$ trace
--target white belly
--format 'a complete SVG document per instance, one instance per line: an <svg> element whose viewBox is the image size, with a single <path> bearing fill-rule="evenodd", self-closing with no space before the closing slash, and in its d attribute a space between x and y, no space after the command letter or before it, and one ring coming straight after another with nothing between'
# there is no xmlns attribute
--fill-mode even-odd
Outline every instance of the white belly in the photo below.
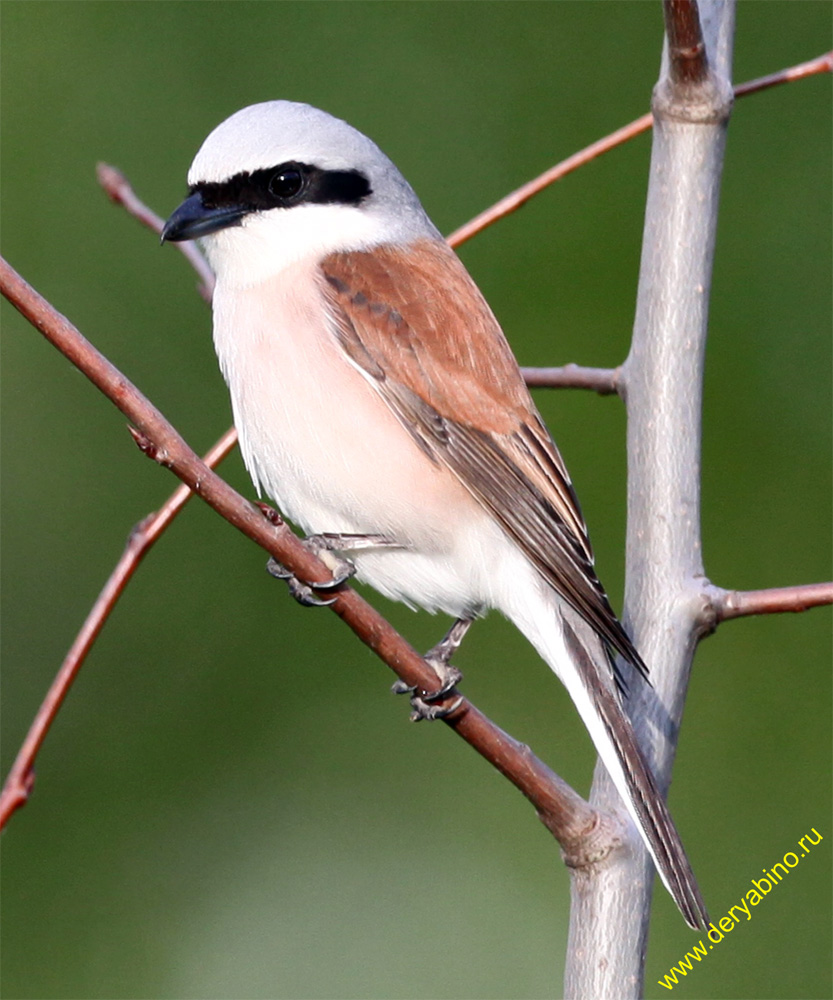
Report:
<svg viewBox="0 0 833 1000"><path fill-rule="evenodd" d="M280 510L306 532L381 534L395 539L402 547L350 553L359 577L389 597L456 615L469 614L482 605L494 605L490 595L495 557L508 543L501 530L450 472L427 457L364 376L349 363L325 324L311 269L297 266L266 282L243 289L216 287L214 302L214 342L229 388L244 461L257 487L274 500Z"/></svg>

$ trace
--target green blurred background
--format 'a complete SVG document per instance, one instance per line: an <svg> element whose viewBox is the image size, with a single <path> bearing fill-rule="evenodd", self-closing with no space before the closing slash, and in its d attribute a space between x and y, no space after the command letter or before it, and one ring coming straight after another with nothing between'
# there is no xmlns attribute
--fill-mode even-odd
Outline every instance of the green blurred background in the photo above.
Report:
<svg viewBox="0 0 833 1000"><path fill-rule="evenodd" d="M301 609L264 572L265 554L195 501L146 560L91 655L39 758L37 791L3 836L3 996L7 998L522 998L560 996L569 883L555 846L523 798L443 726L408 725L406 704L388 694L392 677L332 614ZM114 162L163 216L180 202L190 159L209 130L241 105L277 97L308 101L347 119L377 140L410 180L446 233L545 167L646 111L659 63L662 18L658 3L4 3L2 7L2 252L168 415L197 449L205 450L229 424L229 406L210 343L210 319L186 263L105 198L95 185L95 161ZM707 571L721 585L755 589L830 576L831 234L831 81L818 77L739 101L730 129L716 261L705 402L703 530ZM819 611L728 623L698 651L671 799L711 911L718 917L813 826L825 839L674 994L696 998L831 997L830 617ZM135 450L120 415L4 302L3 309L3 771L4 775L49 682L135 523L169 494L175 481ZM651 138L645 136L574 175L461 251L524 364L617 364L628 351ZM522 639L495 616L475 628L459 656L468 696L586 793L595 755L563 690ZM536 398L571 467L614 604L621 604L625 481L623 408L617 400L577 392L537 391ZM742 2L738 15L735 77L739 82L807 59L831 46L831 5L819 2ZM648 997L668 995L656 981L696 940L659 887L648 957ZM429 647L447 623L372 599L419 648ZM236 488L253 493L237 454L222 469Z"/></svg>

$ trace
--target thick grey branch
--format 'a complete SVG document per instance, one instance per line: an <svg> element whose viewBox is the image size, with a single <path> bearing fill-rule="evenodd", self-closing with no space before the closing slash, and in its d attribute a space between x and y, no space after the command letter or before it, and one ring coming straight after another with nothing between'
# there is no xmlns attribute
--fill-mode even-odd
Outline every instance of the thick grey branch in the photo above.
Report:
<svg viewBox="0 0 833 1000"><path fill-rule="evenodd" d="M621 374L621 392L627 403L629 472L625 622L651 671L652 686L634 684L628 706L638 735L661 788L668 787L703 600L696 581L702 579L699 496L701 391L715 231L726 127L731 106L730 57L733 28L733 5L711 0L700 5L708 71L680 81L672 74L667 50L653 98L654 132L639 284L632 348ZM632 831L627 855L619 864L606 866L600 878L572 879L572 908L564 995L573 998L635 998L641 996L654 869L645 850ZM611 812L621 806L605 769L598 764L591 794L592 803Z"/></svg>

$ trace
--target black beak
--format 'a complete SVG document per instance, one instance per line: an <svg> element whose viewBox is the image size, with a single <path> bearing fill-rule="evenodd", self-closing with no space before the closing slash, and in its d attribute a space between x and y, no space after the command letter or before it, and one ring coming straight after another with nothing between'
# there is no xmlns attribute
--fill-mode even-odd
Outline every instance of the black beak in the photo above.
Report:
<svg viewBox="0 0 833 1000"><path fill-rule="evenodd" d="M185 200L173 213L167 221L161 235L161 242L175 242L191 240L211 234L225 228L237 225L251 210L239 205L224 205L220 207L209 208L204 205L201 192L197 191Z"/></svg>

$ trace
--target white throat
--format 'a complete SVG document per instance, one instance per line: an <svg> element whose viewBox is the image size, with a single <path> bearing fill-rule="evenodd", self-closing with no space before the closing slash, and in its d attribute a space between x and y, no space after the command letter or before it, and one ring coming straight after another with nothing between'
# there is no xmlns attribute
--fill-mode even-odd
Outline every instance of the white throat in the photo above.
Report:
<svg viewBox="0 0 833 1000"><path fill-rule="evenodd" d="M303 261L317 262L333 252L362 251L384 244L406 244L420 238L442 238L423 212L411 212L398 218L359 206L324 204L304 204L287 209L276 209L247 216L239 226L227 228L204 238L201 242L217 280L225 286L241 288L258 284Z"/></svg>

